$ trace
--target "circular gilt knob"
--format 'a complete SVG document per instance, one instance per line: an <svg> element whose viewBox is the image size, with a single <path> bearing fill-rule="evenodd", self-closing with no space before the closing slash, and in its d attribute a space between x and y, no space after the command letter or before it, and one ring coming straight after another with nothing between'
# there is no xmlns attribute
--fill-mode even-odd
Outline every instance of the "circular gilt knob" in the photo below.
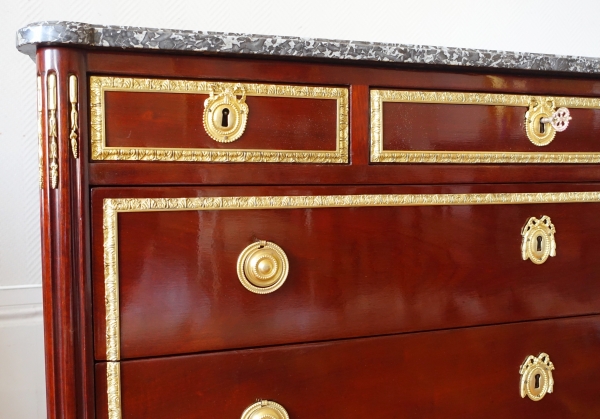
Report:
<svg viewBox="0 0 600 419"><path fill-rule="evenodd" d="M270 401L266 400L262 400L248 407L242 414L241 419L289 419L289 415L283 407L277 403Z"/></svg>
<svg viewBox="0 0 600 419"><path fill-rule="evenodd" d="M287 257L284 251L276 244L265 241L259 241L248 246L242 251L238 258L237 269L238 276L243 286L250 291L259 294L264 294L272 292L281 287L287 278L289 265Z"/></svg>
<svg viewBox="0 0 600 419"><path fill-rule="evenodd" d="M561 107L548 118L541 118L540 123L550 123L554 129L558 132L562 132L566 130L569 124L569 122L572 118L568 109L564 107Z"/></svg>

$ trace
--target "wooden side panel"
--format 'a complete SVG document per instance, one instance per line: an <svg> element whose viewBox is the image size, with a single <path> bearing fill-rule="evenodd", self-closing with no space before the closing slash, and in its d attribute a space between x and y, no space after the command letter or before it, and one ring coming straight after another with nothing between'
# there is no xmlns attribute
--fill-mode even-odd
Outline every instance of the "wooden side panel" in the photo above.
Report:
<svg viewBox="0 0 600 419"><path fill-rule="evenodd" d="M600 209L600 203L550 203L530 205L430 206L291 209L265 209L128 212L118 214L118 255L121 359L353 337L587 314L600 312L600 283L594 280L599 267L596 231L600 231L600 220L593 215ZM103 257L102 208L104 198L282 195L327 195L356 194L500 192L598 190L598 185L577 185L528 186L506 185L497 188L468 186L407 188L389 187L351 188L240 188L132 189L95 190L93 201L96 359L105 359L104 261ZM271 241L282 247L289 257L290 271L285 285L270 295L257 295L246 290L239 282L236 271L238 254L248 245L259 240ZM521 229L530 217L550 216L557 230L557 255L541 266L521 259Z"/></svg>
<svg viewBox="0 0 600 419"><path fill-rule="evenodd" d="M43 187L41 195L44 320L47 393L47 413L49 419L69 419L92 418L94 409L93 366L91 316L91 299L89 253L89 218L87 169L87 147L81 140L87 136L87 112L77 112L77 137L79 157L75 158L72 151L71 140L73 114L69 99L69 76L76 75L79 81L78 103L86 102L85 71L85 54L70 49L56 48L47 48L38 50L37 57L38 72L42 77L42 107ZM56 92L51 94L48 82L51 75L56 77ZM56 113L51 115L50 99L54 94L56 98ZM56 167L54 174L51 164L54 160ZM56 155L52 150L53 141L56 146Z"/></svg>
<svg viewBox="0 0 600 419"><path fill-rule="evenodd" d="M600 382L597 378L600 361L597 352L600 342L600 319L595 316L553 321L545 321L314 344L122 362L122 419L162 418L195 419L199 417L238 418L245 408L259 399L271 400L285 406L291 418L366 418L371 417L416 418L508 418L551 417L592 419L600 416ZM542 351L547 353L554 364L554 392L537 402L521 398L519 392L519 368L528 355L536 356ZM106 419L106 406L99 406L98 419ZM98 373L98 389L102 389L103 373ZM97 371L104 371L103 364L99 364Z"/></svg>

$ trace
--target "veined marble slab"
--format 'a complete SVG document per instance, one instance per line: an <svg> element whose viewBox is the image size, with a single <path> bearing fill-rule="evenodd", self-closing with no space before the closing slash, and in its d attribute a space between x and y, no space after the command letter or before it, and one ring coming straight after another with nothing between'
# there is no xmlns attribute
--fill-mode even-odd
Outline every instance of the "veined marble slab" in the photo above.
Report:
<svg viewBox="0 0 600 419"><path fill-rule="evenodd" d="M354 41L228 33L118 26L107 26L65 21L49 21L33 23L19 30L16 41L18 50L34 58L37 45L72 45L129 49L139 49L237 54L269 56L321 58L328 59L456 66L584 73L600 73L600 58L568 56L447 47Z"/></svg>

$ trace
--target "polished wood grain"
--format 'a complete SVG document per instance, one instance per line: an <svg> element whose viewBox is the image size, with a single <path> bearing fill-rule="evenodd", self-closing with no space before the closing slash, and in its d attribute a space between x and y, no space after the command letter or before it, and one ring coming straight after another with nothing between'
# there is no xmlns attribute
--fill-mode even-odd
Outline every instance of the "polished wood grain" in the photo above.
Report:
<svg viewBox="0 0 600 419"><path fill-rule="evenodd" d="M105 92L106 108L105 114L106 144L110 147L200 148L213 149L256 149L279 150L336 150L337 140L337 101L333 99L321 99L262 97L247 96L246 101L249 108L247 124L242 137L232 143L220 143L209 137L203 125L204 101L209 95L197 94L138 92Z"/></svg>
<svg viewBox="0 0 600 419"><path fill-rule="evenodd" d="M350 129L351 159L352 166L364 166L369 164L369 140L370 136L369 129L369 88L365 85L353 85L351 90L350 109L350 119L352 122Z"/></svg>
<svg viewBox="0 0 600 419"><path fill-rule="evenodd" d="M502 92L519 94L577 96L600 96L600 81L596 75L583 73L573 74L518 70L510 71L488 68L480 69L474 68L382 63L369 63L340 60L281 59L275 57L256 57L221 54L217 56L193 54L159 54L137 51L127 51L89 50L87 54L87 69L92 74L115 74L151 77L166 77L245 81L310 84L341 85L366 85L375 87L420 90L440 90L486 92Z"/></svg>
<svg viewBox="0 0 600 419"><path fill-rule="evenodd" d="M171 185L218 184L414 184L592 181L600 178L599 165L469 165L407 164L367 166L363 159L369 155L369 99L364 89L376 88L461 91L542 95L583 96L600 96L600 81L585 75L551 74L522 71L515 72L468 69L330 61L290 60L267 59L227 56L160 55L136 52L87 51L88 71L92 74L176 78L318 85L350 86L351 93L351 106L350 129L351 165L327 165L271 164L252 163L249 171L243 164L142 162L95 162L90 165L90 185L167 184ZM468 129L460 127L461 113L449 138L453 140L412 138L416 145L421 141L432 141L436 147L465 147L517 150L521 147L529 151L552 150L556 148L573 146L571 139L559 143L559 139L572 134L561 133L548 149L536 147L527 139L518 114L511 116L512 126L497 119L491 128L488 118L465 117L472 122ZM595 146L588 132L574 136L578 152ZM412 124L435 127L427 113L416 112L411 118ZM583 113L586 127L596 125L595 111L575 110ZM493 134L491 143L486 139L489 131L498 127L502 130ZM463 128L472 132L471 136L464 140L461 132ZM395 135L386 139L392 150L395 146ZM522 129L521 140L516 139L518 129ZM129 132L123 131L119 138L127 137ZM505 135L508 129L512 139Z"/></svg>
<svg viewBox="0 0 600 419"><path fill-rule="evenodd" d="M387 416L394 417L598 417L598 317L564 318L600 313L596 215L600 204L324 209L133 213L119 215L121 318L123 419L158 418L236 417L259 397L281 402L294 418ZM39 48L36 67L45 87L47 73L54 70L58 78L59 189L50 190L48 180L41 194L44 313L48 419L107 418L102 205L103 198L386 193L466 193L600 190L600 165L488 165L370 164L370 89L431 90L590 97L600 97L600 79L595 75L313 60L82 49L75 46ZM89 146L89 75L205 80L348 87L350 94L350 163L317 165L162 162L91 162ZM385 148L428 148L596 151L597 111L574 110L573 125L547 148L532 147L524 135L522 110L460 108L436 107L434 120L420 106L391 104ZM108 144L128 146L223 147L205 137L200 122L203 96L108 93ZM335 115L327 101L251 98L251 110L245 145L236 141L234 148L333 149ZM290 260L290 275L281 290L261 297L244 290L234 270L239 251L259 238L282 245ZM555 392L537 403L518 398L518 368L526 356L548 351L557 368ZM549 215L557 228L557 256L540 266L520 259L520 229L529 216ZM69 141L68 75L79 76L80 159L72 158Z"/></svg>
<svg viewBox="0 0 600 419"><path fill-rule="evenodd" d="M551 143L542 147L533 144L528 138L525 131L525 115L528 107L471 105L400 103L383 102L383 150L444 151L495 151L541 153L568 152L600 152L600 110L586 109L570 109L571 115L573 119L565 131L557 134Z"/></svg>
<svg viewBox="0 0 600 419"><path fill-rule="evenodd" d="M600 209L600 203L562 204L239 210L132 212L118 215L118 241L121 359L343 338L587 314L600 312L600 283L594 279L599 268L596 231L600 230L600 220L593 215ZM467 186L404 188L393 187L317 188L211 188L115 189L94 191L92 203L94 240L94 304L97 359L105 359L103 234L102 229L103 198L283 195L308 195L499 192L600 190L600 185L579 185L471 187ZM236 274L237 258L246 246L259 240L271 241L282 247L289 258L290 272L283 287L270 295L256 295L243 288ZM540 266L521 259L521 229L529 218L549 215L557 229L557 256Z"/></svg>
<svg viewBox="0 0 600 419"><path fill-rule="evenodd" d="M244 409L258 399L274 400L285 407L291 418L366 418L370 417L459 419L466 418L597 418L600 413L600 382L597 378L600 319L596 316L562 320L535 322L313 344L122 362L122 410L124 419L161 418L193 419L206 416L217 418L238 418ZM528 355L536 356L542 351L548 353L554 365L554 392L537 402L521 398L519 392L519 368ZM97 381L100 390L105 379L105 364L97 364ZM98 404L98 419L106 419L106 405Z"/></svg>
<svg viewBox="0 0 600 419"><path fill-rule="evenodd" d="M48 128L45 117L47 113L47 77L45 66L45 54L38 54L36 65L37 74L41 77L41 88L42 114L41 135L44 140L41 153L44 164L42 171L43 185L40 189L40 210L42 274L44 341L46 396L46 410L48 418L53 419L57 417L59 389L57 388L55 376L57 367L55 360L55 338L56 328L54 322L56 314L54 307L55 298L52 290L53 276L52 241L51 243L52 229L50 224L51 210L51 196L48 181L50 172L47 164L48 158L48 149L47 144Z"/></svg>
<svg viewBox="0 0 600 419"><path fill-rule="evenodd" d="M86 159L72 159L70 140L68 77L72 74L77 74L81 82L85 79L85 68L83 56L74 50L61 48L40 49L37 54L38 73L43 76L43 141L45 169L44 176L44 188L41 193L43 280L43 293L47 396L47 414L49 419L69 419L92 418L94 414L94 381L92 348L90 267L89 256L89 207ZM47 96L46 82L49 72L57 76L58 187L52 190L50 181L48 133L46 100ZM87 115L85 111L80 113L79 126L83 126L79 136L87 137ZM80 101L86 102L86 89L80 87ZM79 140L83 153L87 153L87 146Z"/></svg>
<svg viewBox="0 0 600 419"><path fill-rule="evenodd" d="M510 183L585 182L592 182L600 180L600 165L575 165L523 164L515 165L417 164L388 164L356 165L355 154L351 154L352 165L321 165L269 164L253 163L249 165L212 163L208 164L176 163L129 162L125 161L94 163L90 164L90 184L94 186L125 186L137 184L191 185L195 184L214 185L295 185L304 184L308 185L335 184L342 185L399 184L403 185L422 184L444 184L467 183L471 184ZM357 149L351 140L351 150ZM368 155L368 151L361 151L363 156Z"/></svg>

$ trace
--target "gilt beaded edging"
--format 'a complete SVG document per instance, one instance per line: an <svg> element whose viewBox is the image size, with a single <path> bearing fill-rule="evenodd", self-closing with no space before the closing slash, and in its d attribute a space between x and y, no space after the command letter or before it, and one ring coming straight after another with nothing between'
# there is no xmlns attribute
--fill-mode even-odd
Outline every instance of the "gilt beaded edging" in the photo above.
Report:
<svg viewBox="0 0 600 419"><path fill-rule="evenodd" d="M106 147L104 92L109 91L182 93L193 94L209 94L212 86L233 87L238 83L226 83L203 81L105 77L91 76L90 81L91 142L92 160L166 161L211 162L258 162L281 163L348 163L348 88L322 87L245 83L241 84L245 90L247 96L257 96L320 99L337 100L336 150L328 151L298 150L225 149L190 148Z"/></svg>
<svg viewBox="0 0 600 419"><path fill-rule="evenodd" d="M503 152L435 151L383 150L383 102L393 102L476 105L491 106L519 106L528 107L535 96L485 93L453 92L434 91L430 92L418 91L371 90L371 152L370 161L378 163L437 163L470 164L480 163L489 164L507 163L518 164L528 163L532 164L547 163L579 164L600 163L600 153L587 153L569 152L555 153L533 152ZM600 109L600 98L570 97L552 97L557 107L582 108Z"/></svg>
<svg viewBox="0 0 600 419"><path fill-rule="evenodd" d="M486 205L497 204L579 203L590 202L600 202L600 191L586 192L509 193L457 194L384 194L345 195L284 196L204 197L182 198L132 198L104 199L103 207L104 257L106 319L106 352L107 362L107 386L109 409L109 419L121 419L120 394L120 329L119 298L117 216L119 212L217 210L326 208L396 206Z"/></svg>

